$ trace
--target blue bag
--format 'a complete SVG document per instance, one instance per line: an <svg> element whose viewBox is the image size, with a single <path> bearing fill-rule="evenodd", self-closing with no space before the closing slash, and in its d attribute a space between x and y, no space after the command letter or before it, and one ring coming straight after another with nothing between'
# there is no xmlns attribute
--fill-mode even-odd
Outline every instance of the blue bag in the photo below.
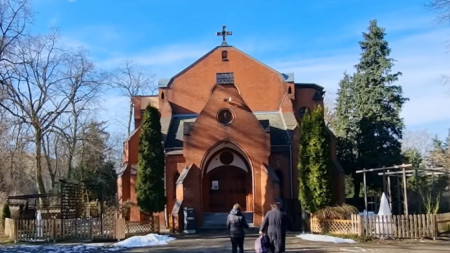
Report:
<svg viewBox="0 0 450 253"><path fill-rule="evenodd" d="M269 239L267 235L261 234L255 241L255 249L256 253L268 253L270 248L270 243Z"/></svg>

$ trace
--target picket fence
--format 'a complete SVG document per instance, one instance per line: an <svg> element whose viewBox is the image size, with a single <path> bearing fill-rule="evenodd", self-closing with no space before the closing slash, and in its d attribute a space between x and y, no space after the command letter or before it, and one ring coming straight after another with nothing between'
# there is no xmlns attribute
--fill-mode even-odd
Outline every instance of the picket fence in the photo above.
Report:
<svg viewBox="0 0 450 253"><path fill-rule="evenodd" d="M141 235L151 233L159 233L159 216L152 216L149 221L137 222L130 222L120 218L114 219L110 218L104 219L102 223L99 219L94 218L64 219L55 219L57 218L39 220L33 219L6 219L5 234L9 236L10 240L17 241L32 242L69 240L73 241L86 240L117 240L136 235Z"/></svg>
<svg viewBox="0 0 450 253"><path fill-rule="evenodd" d="M368 236L380 238L392 238L396 239L411 238L426 238L424 237L434 238L440 233L448 231L450 227L450 213L436 215L432 214L398 215L380 215L364 216L353 214L349 220L328 220L318 219L317 217L311 216L310 220L311 232L316 233L347 234L353 234L361 236Z"/></svg>

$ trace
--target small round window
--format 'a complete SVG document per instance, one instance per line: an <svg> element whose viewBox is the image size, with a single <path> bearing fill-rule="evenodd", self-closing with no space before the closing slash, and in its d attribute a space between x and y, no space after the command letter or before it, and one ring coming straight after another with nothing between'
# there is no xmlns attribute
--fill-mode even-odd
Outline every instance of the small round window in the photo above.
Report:
<svg viewBox="0 0 450 253"><path fill-rule="evenodd" d="M217 117L218 122L219 122L224 125L228 125L231 124L234 118L234 116L230 110L228 109L222 109L218 112Z"/></svg>
<svg viewBox="0 0 450 253"><path fill-rule="evenodd" d="M228 165L232 163L234 159L234 157L232 153L228 151L225 151L220 154L220 160L223 164Z"/></svg>

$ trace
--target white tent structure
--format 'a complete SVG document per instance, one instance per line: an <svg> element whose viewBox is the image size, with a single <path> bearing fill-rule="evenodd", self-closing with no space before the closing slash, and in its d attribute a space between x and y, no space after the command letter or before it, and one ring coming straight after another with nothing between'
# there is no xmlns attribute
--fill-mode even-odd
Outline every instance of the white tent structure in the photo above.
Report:
<svg viewBox="0 0 450 253"><path fill-rule="evenodd" d="M394 224L392 219L392 215L390 207L386 196L384 192L383 193L380 202L380 206L379 210L377 214L376 229L376 233L381 237L393 237L395 229Z"/></svg>
<svg viewBox="0 0 450 253"><path fill-rule="evenodd" d="M380 202L380 207L378 212L377 215L392 215L390 207L386 196L384 192L383 193Z"/></svg>

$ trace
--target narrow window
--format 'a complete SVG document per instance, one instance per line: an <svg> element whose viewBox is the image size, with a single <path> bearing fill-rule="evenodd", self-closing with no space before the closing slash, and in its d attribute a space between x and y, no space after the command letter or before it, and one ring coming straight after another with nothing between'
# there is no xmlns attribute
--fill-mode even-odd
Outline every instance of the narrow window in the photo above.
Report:
<svg viewBox="0 0 450 253"><path fill-rule="evenodd" d="M222 53L222 61L228 61L228 52L225 50L223 50Z"/></svg>

